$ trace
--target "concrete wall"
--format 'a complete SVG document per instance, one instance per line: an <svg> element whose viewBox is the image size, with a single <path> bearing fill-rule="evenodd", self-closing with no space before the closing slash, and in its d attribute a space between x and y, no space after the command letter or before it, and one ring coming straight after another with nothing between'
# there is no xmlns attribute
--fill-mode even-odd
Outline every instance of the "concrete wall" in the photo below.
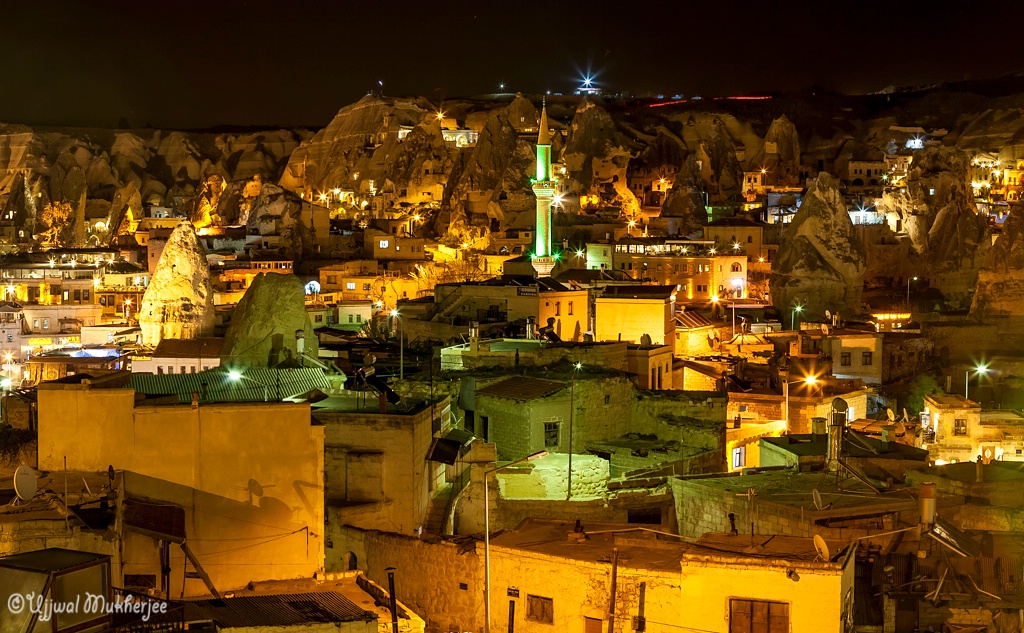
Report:
<svg viewBox="0 0 1024 633"><path fill-rule="evenodd" d="M133 389L93 389L88 385L43 384L39 389L39 469L46 471L63 470L65 455L69 471L104 472L109 465L163 481L160 490L173 488L182 499L180 505L194 505L196 515L208 518L185 526L190 539L249 538L248 546L274 536L281 536L262 557L263 566L252 567L252 550L229 548L209 564L218 567L218 580L228 587L251 580L306 577L324 566L323 507L324 443L323 428L310 424L309 404L274 403L150 406L133 407ZM211 518L230 506L233 511L223 515L240 519L220 524ZM256 523L261 527L253 532L252 505L258 506ZM263 491L255 500L253 490ZM182 493L175 485L189 490Z"/></svg>
<svg viewBox="0 0 1024 633"><path fill-rule="evenodd" d="M849 606L853 605L852 595L854 580L854 556L848 556L843 567L838 563L786 563L782 561L768 561L755 565L745 561L717 562L709 556L683 560L680 591L689 604L701 606L686 610L686 626L702 631L728 631L730 624L730 600L735 599L756 600L786 603L789 607L790 633L845 632L844 597L850 592ZM798 573L799 580L795 582L785 575L788 568Z"/></svg>
<svg viewBox="0 0 1024 633"><path fill-rule="evenodd" d="M650 335L652 344L673 344L675 328L674 313L674 301L668 300L598 297L595 301L595 341L610 341L621 340L639 344L644 333Z"/></svg>
<svg viewBox="0 0 1024 633"><path fill-rule="evenodd" d="M361 530L347 526L342 528L333 544L342 559L346 553L354 554L357 567L366 571L367 577L386 588L388 583L386 568L394 567L397 598L426 620L426 633L447 633L451 631L481 631L483 623L483 555L469 543L446 540L425 541L408 536L370 530Z"/></svg>
<svg viewBox="0 0 1024 633"><path fill-rule="evenodd" d="M380 529L405 534L414 534L423 523L429 498L443 471L443 466L425 459L433 437L432 410L428 407L409 414L377 414L365 411L348 413L317 413L317 419L325 425L325 491L328 510L328 533L333 540L340 525L352 525L364 529ZM442 419L447 418L448 399L435 406ZM340 562L330 557L327 563L329 569L335 568Z"/></svg>

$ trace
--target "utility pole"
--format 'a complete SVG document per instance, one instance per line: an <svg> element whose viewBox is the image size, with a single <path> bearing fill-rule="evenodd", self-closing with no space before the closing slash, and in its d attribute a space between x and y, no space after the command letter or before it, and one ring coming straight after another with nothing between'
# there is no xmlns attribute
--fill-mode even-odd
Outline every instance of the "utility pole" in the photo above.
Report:
<svg viewBox="0 0 1024 633"><path fill-rule="evenodd" d="M609 608L608 633L615 633L615 620L616 600L617 580L618 548L613 548L611 578L610 603Z"/></svg>

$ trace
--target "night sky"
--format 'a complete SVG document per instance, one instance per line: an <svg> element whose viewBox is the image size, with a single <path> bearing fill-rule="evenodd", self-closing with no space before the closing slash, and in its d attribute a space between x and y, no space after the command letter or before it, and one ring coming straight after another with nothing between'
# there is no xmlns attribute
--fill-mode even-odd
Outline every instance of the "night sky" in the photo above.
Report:
<svg viewBox="0 0 1024 633"><path fill-rule="evenodd" d="M384 82L384 94L439 99L496 92L500 81L508 91L571 93L581 72L589 67L603 88L637 94L725 95L797 89L820 85L855 94L885 87L1004 75L1024 70L1024 58L1015 50L1021 19L998 3L833 1L807 2L650 1L431 2L283 0L275 1L21 0L4 4L0 25L0 121L36 124L114 126L123 118L135 127L202 128L219 125L324 126L337 110Z"/></svg>

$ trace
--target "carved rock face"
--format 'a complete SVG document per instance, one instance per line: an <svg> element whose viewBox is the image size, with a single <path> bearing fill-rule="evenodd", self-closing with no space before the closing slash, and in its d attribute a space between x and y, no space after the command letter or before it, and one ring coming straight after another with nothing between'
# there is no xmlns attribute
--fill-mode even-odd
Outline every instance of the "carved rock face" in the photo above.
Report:
<svg viewBox="0 0 1024 633"><path fill-rule="evenodd" d="M302 283L296 276L273 273L262 273L257 275L236 307L226 334L222 357L224 363L233 366L275 366L290 359L301 365L296 354L296 331L301 330L304 334L305 354L313 358L317 358L317 340L305 308L305 291Z"/></svg>
<svg viewBox="0 0 1024 633"><path fill-rule="evenodd" d="M770 286L774 304L787 313L796 305L802 305L803 319L824 320L826 310L847 315L854 315L860 313L866 257L865 251L856 234L839 189L839 183L827 173L822 173L808 191L783 240L772 268Z"/></svg>
<svg viewBox="0 0 1024 633"><path fill-rule="evenodd" d="M138 317L144 345L155 346L164 338L189 339L211 334L214 321L213 296L205 250L198 239L193 224L183 221L173 231L163 251L140 306Z"/></svg>

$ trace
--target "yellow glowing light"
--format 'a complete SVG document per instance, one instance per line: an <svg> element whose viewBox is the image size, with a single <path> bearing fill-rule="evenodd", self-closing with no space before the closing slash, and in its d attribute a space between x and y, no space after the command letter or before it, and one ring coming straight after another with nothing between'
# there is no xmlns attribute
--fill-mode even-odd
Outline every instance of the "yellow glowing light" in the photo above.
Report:
<svg viewBox="0 0 1024 633"><path fill-rule="evenodd" d="M740 246L738 243L734 243L736 244L733 244L733 250L737 250L737 252L740 248Z"/></svg>
<svg viewBox="0 0 1024 633"><path fill-rule="evenodd" d="M101 283L101 279L99 278L95 278L94 277L93 282L94 287L99 287Z"/></svg>
<svg viewBox="0 0 1024 633"><path fill-rule="evenodd" d="M340 195L341 190L338 188L336 188L332 190L333 195L337 196L341 196Z"/></svg>
<svg viewBox="0 0 1024 633"><path fill-rule="evenodd" d="M5 361L9 363L13 360L13 354L9 352L8 352L4 354Z"/></svg>
<svg viewBox="0 0 1024 633"><path fill-rule="evenodd" d="M132 304L132 300L130 299L126 299L124 303L125 303L126 306L130 306Z"/></svg>
<svg viewBox="0 0 1024 633"><path fill-rule="evenodd" d="M664 185L666 182L665 178L663 177L662 176L659 180L659 184Z"/></svg>
<svg viewBox="0 0 1024 633"><path fill-rule="evenodd" d="M439 121L443 121L444 117L444 113L443 111L439 111L436 116L437 120Z"/></svg>
<svg viewBox="0 0 1024 633"><path fill-rule="evenodd" d="M460 246L463 248L468 248L469 246L470 245L466 242L465 242Z"/></svg>
<svg viewBox="0 0 1024 633"><path fill-rule="evenodd" d="M759 257L758 259L759 263L764 263L765 260L764 257Z"/></svg>
<svg viewBox="0 0 1024 633"><path fill-rule="evenodd" d="M717 295L713 295L711 298L711 302L716 303L719 301L719 297Z"/></svg>
<svg viewBox="0 0 1024 633"><path fill-rule="evenodd" d="M628 222L628 226L631 228L635 227L636 226L636 222L635 220L631 220Z"/></svg>
<svg viewBox="0 0 1024 633"><path fill-rule="evenodd" d="M413 220L417 222L418 222L421 220L421 216L417 214L413 216Z"/></svg>
<svg viewBox="0 0 1024 633"><path fill-rule="evenodd" d="M323 202L327 200L328 197L326 193L320 193L318 199Z"/></svg>
<svg viewBox="0 0 1024 633"><path fill-rule="evenodd" d="M765 175L767 173L767 169L766 168L762 168L760 171L762 175Z"/></svg>
<svg viewBox="0 0 1024 633"><path fill-rule="evenodd" d="M807 377L806 376L805 383L809 385L813 385L817 383L817 379L815 375L811 375Z"/></svg>
<svg viewBox="0 0 1024 633"><path fill-rule="evenodd" d="M711 255L715 255L717 251L716 250L716 249L712 247L709 251L709 252Z"/></svg>

